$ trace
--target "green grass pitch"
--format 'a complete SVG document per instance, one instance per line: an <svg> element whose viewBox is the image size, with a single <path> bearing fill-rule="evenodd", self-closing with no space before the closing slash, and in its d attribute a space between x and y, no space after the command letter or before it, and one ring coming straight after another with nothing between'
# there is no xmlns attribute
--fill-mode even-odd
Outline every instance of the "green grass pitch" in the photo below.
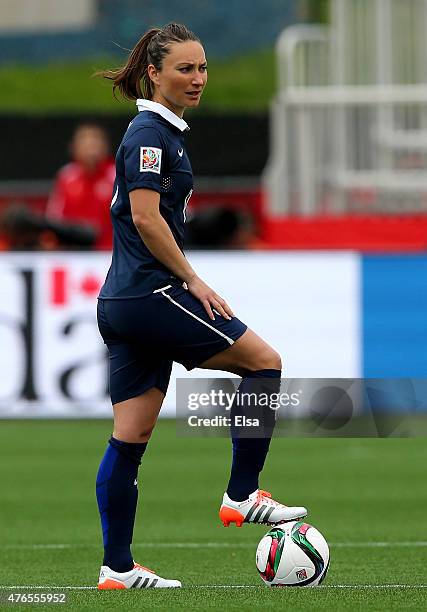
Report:
<svg viewBox="0 0 427 612"><path fill-rule="evenodd" d="M227 478L231 447L227 439L177 437L173 421L159 421L145 457L139 479L140 504L134 538L134 558L166 576L181 579L185 589L105 592L70 588L67 592L68 602L63 608L97 610L113 609L272 610L425 610L427 606L427 489L426 484L427 446L425 439L274 439L261 484L278 499L309 506L308 522L319 528L331 545L331 568L324 586L310 589L269 589L263 586L253 563L257 542L268 529L264 526L222 527L216 515ZM5 586L74 587L95 586L101 558L101 537L94 491L95 474L112 426L107 421L4 421L0 423L0 472L1 492L0 515L0 595L11 593ZM10 609L37 607L13 605ZM53 609L39 604L38 609Z"/></svg>
<svg viewBox="0 0 427 612"><path fill-rule="evenodd" d="M94 72L101 69L112 68L122 64L126 56L124 52L122 58L102 58L70 63L55 63L40 66L0 65L0 80L2 84L2 94L0 98L0 111L22 114L37 113L47 113L52 114L89 112L94 113L119 113L132 116L135 112L135 102L118 102L112 95L111 83L98 77L92 78ZM209 60L209 80L199 112L210 111L230 112L267 111L271 98L276 90L275 54L273 48L244 55L223 60Z"/></svg>

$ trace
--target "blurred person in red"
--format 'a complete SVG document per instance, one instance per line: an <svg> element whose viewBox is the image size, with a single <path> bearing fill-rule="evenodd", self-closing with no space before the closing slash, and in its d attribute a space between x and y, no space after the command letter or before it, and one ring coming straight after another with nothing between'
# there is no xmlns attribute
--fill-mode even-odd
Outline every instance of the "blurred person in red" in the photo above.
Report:
<svg viewBox="0 0 427 612"><path fill-rule="evenodd" d="M48 218L73 222L91 226L96 232L97 236L95 246L99 250L112 248L112 227L110 219L110 205L115 174L115 164L110 152L110 143L106 132L102 127L95 124L86 123L78 126L75 131L70 146L72 161L59 170L47 205L46 214Z"/></svg>

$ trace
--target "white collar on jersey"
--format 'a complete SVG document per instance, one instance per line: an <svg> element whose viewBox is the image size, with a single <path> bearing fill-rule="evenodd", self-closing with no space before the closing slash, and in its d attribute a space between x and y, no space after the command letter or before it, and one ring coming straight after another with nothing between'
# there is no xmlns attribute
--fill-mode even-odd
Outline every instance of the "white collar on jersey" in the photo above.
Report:
<svg viewBox="0 0 427 612"><path fill-rule="evenodd" d="M188 125L184 120L180 118L167 108L161 104L150 100L144 99L137 99L136 104L139 111L148 110L159 114L170 123L179 129L183 132L190 129Z"/></svg>

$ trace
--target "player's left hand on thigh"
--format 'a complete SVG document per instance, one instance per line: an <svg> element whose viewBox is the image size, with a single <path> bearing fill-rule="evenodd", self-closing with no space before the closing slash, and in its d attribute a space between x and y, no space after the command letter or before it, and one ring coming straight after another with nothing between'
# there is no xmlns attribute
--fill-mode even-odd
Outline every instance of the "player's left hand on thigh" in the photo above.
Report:
<svg viewBox="0 0 427 612"><path fill-rule="evenodd" d="M187 283L188 289L192 295L201 301L207 313L211 320L215 320L214 312L229 320L234 316L234 314L230 307L222 297L221 297L202 280L196 276Z"/></svg>

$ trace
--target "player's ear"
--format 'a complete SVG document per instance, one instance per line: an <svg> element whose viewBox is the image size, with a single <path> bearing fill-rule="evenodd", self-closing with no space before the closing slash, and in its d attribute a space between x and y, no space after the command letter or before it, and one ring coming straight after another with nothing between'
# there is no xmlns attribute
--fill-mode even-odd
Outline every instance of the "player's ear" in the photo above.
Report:
<svg viewBox="0 0 427 612"><path fill-rule="evenodd" d="M159 86L160 82L159 75L158 76L159 71L157 70L153 64L149 64L147 68L147 73L152 82L156 85Z"/></svg>

